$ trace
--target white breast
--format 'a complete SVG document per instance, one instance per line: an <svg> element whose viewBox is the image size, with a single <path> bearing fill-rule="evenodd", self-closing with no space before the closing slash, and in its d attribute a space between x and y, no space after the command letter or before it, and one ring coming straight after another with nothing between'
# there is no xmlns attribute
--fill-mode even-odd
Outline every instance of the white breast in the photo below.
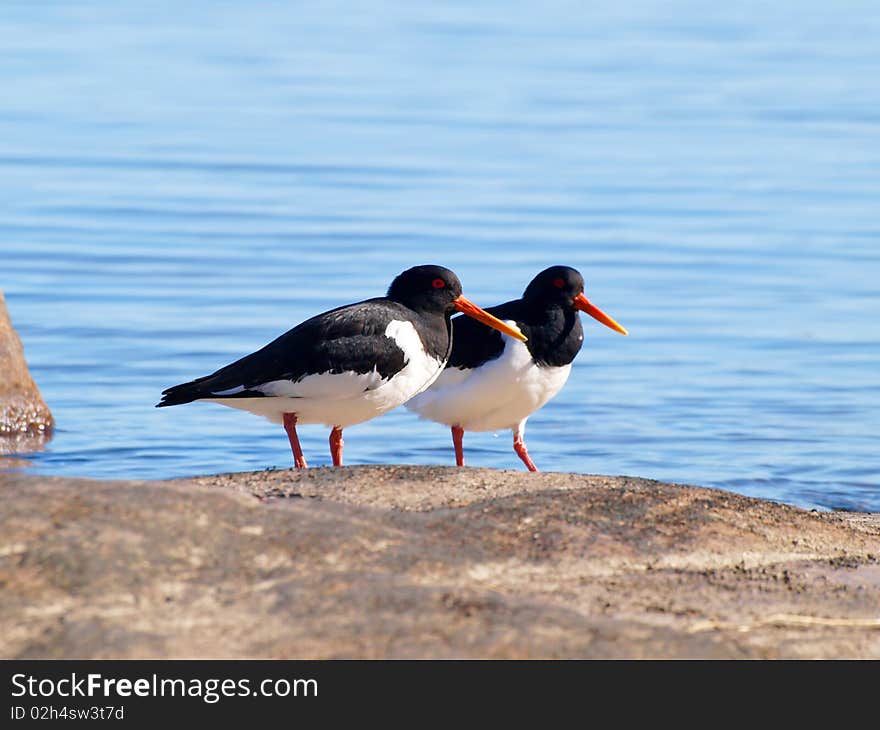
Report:
<svg viewBox="0 0 880 730"><path fill-rule="evenodd" d="M251 412L278 423L282 422L284 412L296 413L298 423L321 423L331 426L345 427L372 419L404 403L414 395L429 387L442 372L444 361L428 356L415 329L411 322L392 320L384 332L403 350L406 365L397 373L386 380L375 370L362 374L353 372L312 374L296 382L288 380L271 381L252 388L270 396L259 398L210 398L214 402ZM224 390L219 396L230 393Z"/></svg>
<svg viewBox="0 0 880 730"><path fill-rule="evenodd" d="M504 335L505 347L500 357L472 370L446 368L429 389L407 402L406 407L424 418L451 426L456 425L470 431L490 431L512 428L544 405L562 389L569 375L571 366L543 367L536 365L525 344Z"/></svg>

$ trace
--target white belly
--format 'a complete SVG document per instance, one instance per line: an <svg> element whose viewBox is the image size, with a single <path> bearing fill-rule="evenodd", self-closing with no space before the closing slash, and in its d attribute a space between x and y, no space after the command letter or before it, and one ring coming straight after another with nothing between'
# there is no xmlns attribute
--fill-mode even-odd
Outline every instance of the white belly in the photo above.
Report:
<svg viewBox="0 0 880 730"><path fill-rule="evenodd" d="M325 373L310 375L296 382L285 380L271 381L250 389L265 393L267 397L247 398L213 398L205 399L230 407L245 410L281 424L285 413L296 413L298 423L322 423L328 426L346 427L372 419L404 403L414 395L429 387L441 373L445 362L426 355L415 328L408 322L392 321L386 330L386 336L391 337L405 353L406 366L391 378L383 379L376 370L363 374L348 372L335 374Z"/></svg>
<svg viewBox="0 0 880 730"><path fill-rule="evenodd" d="M406 407L424 418L451 426L459 426L468 431L490 431L513 428L544 405L562 389L570 373L571 365L556 367L540 367L536 365L524 343L505 336L505 348L500 357L473 370L445 369L430 388L408 401Z"/></svg>

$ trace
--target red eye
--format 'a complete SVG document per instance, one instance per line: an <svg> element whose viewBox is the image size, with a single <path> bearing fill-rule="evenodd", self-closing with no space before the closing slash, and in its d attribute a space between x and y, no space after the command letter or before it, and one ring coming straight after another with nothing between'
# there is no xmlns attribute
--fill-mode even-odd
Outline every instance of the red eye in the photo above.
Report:
<svg viewBox="0 0 880 730"><path fill-rule="evenodd" d="M436 289L442 289L446 287L446 282L441 278L437 278L432 281L432 286Z"/></svg>
<svg viewBox="0 0 880 730"><path fill-rule="evenodd" d="M565 286L565 281L561 278L558 278L554 279L553 284L556 288L561 289Z"/></svg>

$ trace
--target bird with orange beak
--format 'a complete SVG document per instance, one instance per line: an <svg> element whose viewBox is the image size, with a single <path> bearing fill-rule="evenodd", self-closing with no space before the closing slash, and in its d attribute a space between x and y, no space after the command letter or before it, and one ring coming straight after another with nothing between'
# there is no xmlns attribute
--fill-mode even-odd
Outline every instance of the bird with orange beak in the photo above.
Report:
<svg viewBox="0 0 880 730"><path fill-rule="evenodd" d="M330 449L334 466L342 465L343 428L370 420L400 405L430 386L444 369L452 348L451 316L458 311L486 327L485 332L496 331L521 342L527 339L515 325L504 323L463 297L459 279L450 269L428 264L408 269L395 278L385 296L337 308L308 319L260 349L207 376L166 389L157 408L202 400L242 409L284 425L297 469L307 467L297 434L297 424L321 423L331 428Z"/></svg>
<svg viewBox="0 0 880 730"><path fill-rule="evenodd" d="M528 340L523 341L489 329L479 322L457 318L453 320L453 348L445 369L429 388L409 401L405 406L424 418L450 426L457 465L464 466L463 435L465 431L483 431L512 430L514 450L530 471L537 471L524 442L525 425L529 416L543 406L561 390L569 376L572 363L583 343L583 329L578 312L583 312L610 328L626 336L627 330L589 301L584 293L584 280L577 270L564 266L553 266L541 272L530 282L521 298L488 308L487 312L521 331Z"/></svg>

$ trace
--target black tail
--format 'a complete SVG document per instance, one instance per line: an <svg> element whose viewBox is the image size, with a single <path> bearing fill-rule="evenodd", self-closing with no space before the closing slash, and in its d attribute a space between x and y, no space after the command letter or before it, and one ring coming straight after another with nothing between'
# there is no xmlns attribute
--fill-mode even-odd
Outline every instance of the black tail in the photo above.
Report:
<svg viewBox="0 0 880 730"><path fill-rule="evenodd" d="M203 398L208 397L213 394L210 389L205 387L205 382L212 376L207 376L190 382L177 385L169 388L163 391L161 400L155 407L164 407L188 403Z"/></svg>
<svg viewBox="0 0 880 730"><path fill-rule="evenodd" d="M290 376L282 358L269 350L283 339L279 338L275 342L220 369L213 373L182 384L176 385L162 391L162 397L156 407L162 407L183 404L206 398L216 398L221 393L225 393L222 398L245 398L264 397L264 393L249 388L266 380L275 380Z"/></svg>

